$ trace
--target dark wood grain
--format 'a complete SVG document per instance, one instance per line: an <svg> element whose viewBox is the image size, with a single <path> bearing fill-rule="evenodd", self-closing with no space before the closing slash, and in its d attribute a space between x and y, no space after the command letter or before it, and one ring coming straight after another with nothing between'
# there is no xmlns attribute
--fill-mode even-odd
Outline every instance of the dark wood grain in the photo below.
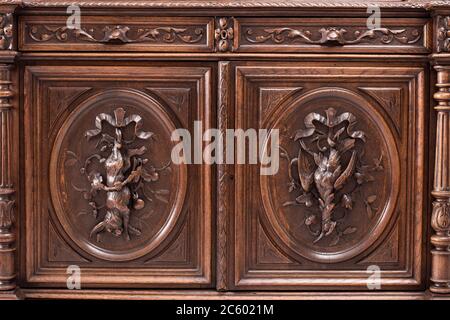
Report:
<svg viewBox="0 0 450 320"><path fill-rule="evenodd" d="M28 93L24 104L26 129L25 140L26 165L37 169L25 173L26 188L29 195L26 199L26 222L37 226L26 231L27 247L25 254L27 285L54 286L65 286L65 266L72 264L85 268L84 286L108 285L127 286L179 286L209 286L211 282L211 173L208 167L177 165L171 164L171 132L177 128L193 129L192 119L201 119L206 127L210 126L210 84L207 80L212 72L211 68L190 66L176 67L166 64L159 67L131 66L102 67L84 66L26 66L23 71ZM86 139L84 133L95 127L96 118L100 112L108 114L120 107L128 114L142 118L140 130L153 133L149 141L142 145L142 139L129 145L137 150L145 145L142 156L148 158L147 173L150 184L139 191L141 201L131 211L129 222L134 231L128 240L123 227L101 228L101 223L107 219L108 211L115 208L100 192L89 193L92 173L99 171L99 177L108 177L97 158L91 158L93 154L108 157L106 151L99 151L96 146L108 146L99 138ZM123 140L132 140L131 127L125 127ZM48 140L48 145L36 149L42 140ZM105 133L112 134L105 121ZM177 100L169 99L177 96L182 97ZM44 197L51 201L41 201Z"/></svg>
<svg viewBox="0 0 450 320"><path fill-rule="evenodd" d="M429 299L450 297L449 211L449 150L450 6L446 1L419 0L405 1L264 0L158 1L89 0L85 1L1 0L0 13L0 298L138 298L249 299L263 297L273 299ZM203 121L203 130L216 127L223 133L228 129L280 129L281 148L280 169L274 176L261 176L259 164L177 165L170 162L171 132L178 127L193 131L194 120ZM67 266L81 266L83 292L66 291ZM81 5L81 30L67 28L67 5ZM375 4L382 8L381 25L373 30L367 26L367 7ZM367 286L367 267L380 267L381 291L373 292Z"/></svg>

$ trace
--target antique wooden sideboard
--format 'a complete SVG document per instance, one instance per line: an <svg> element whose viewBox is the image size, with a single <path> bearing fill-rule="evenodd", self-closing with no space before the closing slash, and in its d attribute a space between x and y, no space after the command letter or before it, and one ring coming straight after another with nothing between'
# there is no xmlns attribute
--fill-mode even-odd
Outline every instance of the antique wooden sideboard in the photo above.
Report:
<svg viewBox="0 0 450 320"><path fill-rule="evenodd" d="M87 0L83 1L39 0L0 0L0 298L95 298L294 299L339 298L424 299L450 297L450 1L429 1L177 0ZM215 128L224 135L227 129L279 130L279 171L272 175L261 175L262 164L177 164L172 161L175 128L195 132L195 121L201 121L202 131ZM238 148L227 143L224 150Z"/></svg>

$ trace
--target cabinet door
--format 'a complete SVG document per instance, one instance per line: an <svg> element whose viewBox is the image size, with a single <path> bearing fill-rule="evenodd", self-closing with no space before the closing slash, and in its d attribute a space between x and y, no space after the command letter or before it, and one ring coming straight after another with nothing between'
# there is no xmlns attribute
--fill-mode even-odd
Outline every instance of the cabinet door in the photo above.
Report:
<svg viewBox="0 0 450 320"><path fill-rule="evenodd" d="M207 64L191 64L177 65L152 63L151 66L24 66L24 100L25 229L24 266L22 277L23 286L41 285L65 287L69 276L76 280L77 270L81 271L81 287L109 286L120 287L207 287L211 285L211 174L209 166L176 165L171 160L172 147L178 142L171 141L171 133L178 128L193 130L194 119L202 121L205 128L211 126L211 75L215 68Z"/></svg>
<svg viewBox="0 0 450 320"><path fill-rule="evenodd" d="M234 65L235 95L234 106L229 107L228 114L234 114L236 129L279 129L280 151L279 169L274 175L261 175L261 166L248 164L228 168L234 178L228 180L229 196L233 203L227 207L230 232L228 243L229 256L235 257L224 269L229 278L228 287L232 289L360 289L410 289L423 287L424 256L423 239L423 221L426 216L425 193L426 176L424 151L425 121L424 66L416 65L385 66L373 63L244 63Z"/></svg>

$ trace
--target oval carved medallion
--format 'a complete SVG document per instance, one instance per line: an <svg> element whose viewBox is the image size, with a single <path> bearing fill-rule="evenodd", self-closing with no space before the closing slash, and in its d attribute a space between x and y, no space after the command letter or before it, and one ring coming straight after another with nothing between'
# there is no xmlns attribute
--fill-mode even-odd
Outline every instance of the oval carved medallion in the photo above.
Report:
<svg viewBox="0 0 450 320"><path fill-rule="evenodd" d="M88 98L73 108L71 112L64 120L56 136L51 153L50 168L54 168L54 174L50 174L50 189L56 217L69 238L87 252L99 258L114 261L127 261L146 255L159 246L173 230L179 220L186 191L186 166L173 166L170 157L172 145L170 138L172 132L177 127L163 106L150 96L134 90L117 89L102 92Z"/></svg>
<svg viewBox="0 0 450 320"><path fill-rule="evenodd" d="M334 263L351 259L366 250L382 235L393 215L399 189L399 157L391 130L375 107L359 95L351 91L338 88L321 88L307 93L285 106L281 106L267 117L266 126L280 129L280 170L275 176L261 176L260 180L265 213L262 217L265 228L277 243L281 243L288 253L319 262Z"/></svg>

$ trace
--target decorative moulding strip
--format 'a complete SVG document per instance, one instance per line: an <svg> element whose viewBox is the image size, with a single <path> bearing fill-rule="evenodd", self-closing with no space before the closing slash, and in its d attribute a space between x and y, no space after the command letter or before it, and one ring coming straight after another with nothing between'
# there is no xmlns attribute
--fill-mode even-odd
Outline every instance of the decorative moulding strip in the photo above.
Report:
<svg viewBox="0 0 450 320"><path fill-rule="evenodd" d="M230 0L204 1L189 1L185 0L171 1L116 1L108 0L104 1L100 0L94 1L53 1L47 0L43 1L35 0L28 1L8 0L1 0L0 4L20 4L26 7L57 7L73 5L77 5L85 7L132 7L155 8L262 8L266 7L279 8L290 8L294 7L305 8L322 8L326 7L341 8L367 8L365 7L376 5L382 8L422 8L450 6L450 1L425 1L421 0L403 1L353 1L349 0L345 1L310 1L294 0L274 1L276 0L266 1L238 0L234 1Z"/></svg>

